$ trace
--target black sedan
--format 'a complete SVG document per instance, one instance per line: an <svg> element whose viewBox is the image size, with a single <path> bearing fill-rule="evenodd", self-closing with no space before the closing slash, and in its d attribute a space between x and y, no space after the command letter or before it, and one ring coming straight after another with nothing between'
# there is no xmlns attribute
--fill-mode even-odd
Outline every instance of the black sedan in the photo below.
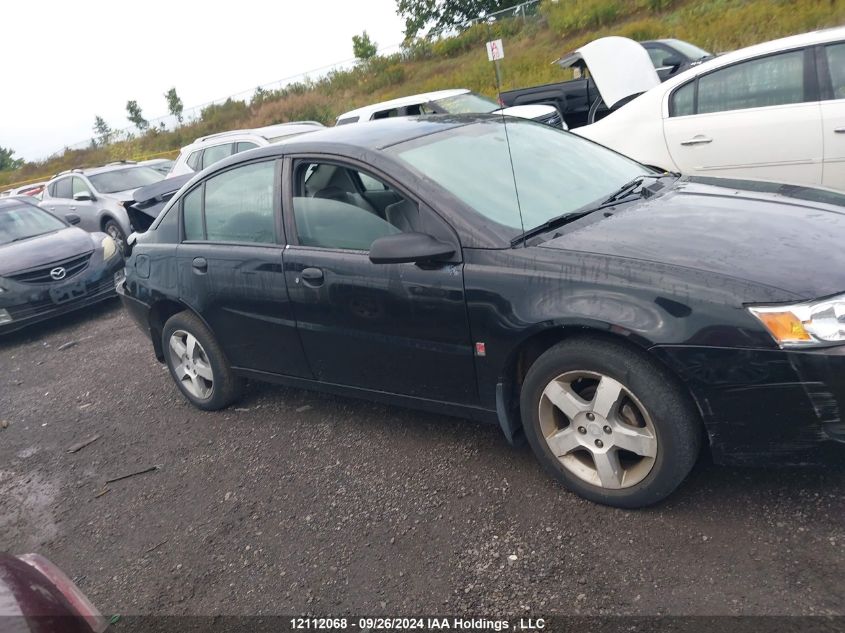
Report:
<svg viewBox="0 0 845 633"><path fill-rule="evenodd" d="M111 237L103 233L89 233L70 224L79 222L79 218L71 214L66 220L57 218L24 198L7 198L0 201L0 335L26 326L115 296L115 284L123 277L123 259Z"/></svg>
<svg viewBox="0 0 845 633"><path fill-rule="evenodd" d="M495 422L513 443L526 436L541 463L568 487L592 501L632 508L661 500L682 482L705 444L720 463L805 463L845 440L840 407L845 406L845 198L830 192L753 183L698 180L654 171L577 136L526 121L490 116L400 119L336 128L234 156L196 175L167 204L148 232L137 236L119 292L186 398L202 409L219 409L235 401L244 376Z"/></svg>

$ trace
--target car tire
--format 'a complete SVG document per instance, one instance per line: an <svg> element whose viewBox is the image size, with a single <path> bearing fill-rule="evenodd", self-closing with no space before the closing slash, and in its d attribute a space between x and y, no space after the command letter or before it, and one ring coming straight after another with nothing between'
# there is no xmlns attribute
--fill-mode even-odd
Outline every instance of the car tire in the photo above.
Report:
<svg viewBox="0 0 845 633"><path fill-rule="evenodd" d="M596 338L581 338L564 341L549 349L532 364L524 380L520 397L521 413L525 434L535 454L545 469L568 488L589 501L622 508L639 508L659 502L673 492L690 472L700 452L702 427L697 410L677 380L643 352L622 344Z"/></svg>
<svg viewBox="0 0 845 633"><path fill-rule="evenodd" d="M126 236L123 230L117 222L113 220L107 220L103 226L103 231L111 237L116 242L118 249L121 254L125 254L126 248Z"/></svg>
<svg viewBox="0 0 845 633"><path fill-rule="evenodd" d="M234 402L241 394L242 382L234 373L223 351L212 334L202 321L191 312L183 311L169 318L165 324L162 333L162 348L172 378L183 394L194 406L209 411L222 409Z"/></svg>

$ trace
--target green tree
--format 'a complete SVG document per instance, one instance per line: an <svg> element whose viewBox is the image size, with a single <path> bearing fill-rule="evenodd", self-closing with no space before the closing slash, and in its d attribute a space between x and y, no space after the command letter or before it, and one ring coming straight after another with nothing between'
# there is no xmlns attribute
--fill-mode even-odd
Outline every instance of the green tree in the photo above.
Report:
<svg viewBox="0 0 845 633"><path fill-rule="evenodd" d="M20 168L24 163L23 159L17 159L11 158L15 153L13 149L9 148L0 147L0 171L5 171L14 170Z"/></svg>
<svg viewBox="0 0 845 633"><path fill-rule="evenodd" d="M267 97L267 91L260 86L259 85L256 89L250 102L250 106L254 108L260 106L264 102Z"/></svg>
<svg viewBox="0 0 845 633"><path fill-rule="evenodd" d="M180 125L183 121L183 103L180 97L177 95L175 87L171 87L164 95L167 102L169 113L174 116Z"/></svg>
<svg viewBox="0 0 845 633"><path fill-rule="evenodd" d="M428 26L435 30L463 25L473 18L480 17L520 4L521 0L397 0L397 14L405 20L405 35L407 39L414 38Z"/></svg>
<svg viewBox="0 0 845 633"><path fill-rule="evenodd" d="M353 35L352 39L353 45L353 52L356 58L357 59L365 61L370 59L376 55L378 50L377 42L372 42L365 29L361 35Z"/></svg>
<svg viewBox="0 0 845 633"><path fill-rule="evenodd" d="M96 145L102 147L109 144L113 135L113 132L103 118L99 116L95 116L95 123L93 129L96 134L96 139L93 139Z"/></svg>
<svg viewBox="0 0 845 633"><path fill-rule="evenodd" d="M127 119L137 127L139 131L143 132L149 127L149 123L142 115L141 109L136 101L131 100L126 103Z"/></svg>

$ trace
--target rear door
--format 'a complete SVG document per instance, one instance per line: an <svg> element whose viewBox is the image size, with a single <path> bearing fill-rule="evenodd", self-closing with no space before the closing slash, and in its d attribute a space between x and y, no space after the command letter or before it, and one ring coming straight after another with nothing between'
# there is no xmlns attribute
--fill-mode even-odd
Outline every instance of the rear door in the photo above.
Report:
<svg viewBox="0 0 845 633"><path fill-rule="evenodd" d="M181 198L182 240L177 249L179 284L184 302L195 310L209 325L233 366L254 371L304 377L311 377L296 330L282 268L284 234L281 223L278 169L281 163L275 160L264 160L235 166L206 179Z"/></svg>
<svg viewBox="0 0 845 633"><path fill-rule="evenodd" d="M72 197L72 181L70 175L57 180L51 185L52 191L50 196L42 201L41 206L48 210L53 214L61 219L65 219L66 214L71 213L70 208L73 202ZM100 230L98 229L90 229L86 226L81 226L87 230Z"/></svg>
<svg viewBox="0 0 845 633"><path fill-rule="evenodd" d="M823 185L839 189L845 189L845 43L841 42L820 47L818 58L822 93L821 109L823 144L824 148Z"/></svg>
<svg viewBox="0 0 845 633"><path fill-rule="evenodd" d="M468 318L465 303L460 246L451 228L428 208L378 175L347 163L316 158L301 157L293 161L285 206L286 220L291 243L284 253L285 274L305 353L316 377L324 382L452 403L475 404L478 398ZM424 232L456 245L456 256L450 261L428 265L371 263L368 248L377 237L408 231ZM370 183L379 182L382 190L377 197L397 200L381 209L374 197L365 200L352 185L363 177Z"/></svg>
<svg viewBox="0 0 845 633"><path fill-rule="evenodd" d="M821 183L823 149L815 67L811 52L800 49L740 62L705 74L677 88L670 94L668 118L664 119L664 133L669 152L681 172L717 176L764 179L800 184L817 185Z"/></svg>

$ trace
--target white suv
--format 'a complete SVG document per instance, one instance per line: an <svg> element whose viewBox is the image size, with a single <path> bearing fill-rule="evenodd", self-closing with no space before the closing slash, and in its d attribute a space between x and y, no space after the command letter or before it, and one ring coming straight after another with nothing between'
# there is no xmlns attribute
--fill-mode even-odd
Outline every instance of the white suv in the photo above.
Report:
<svg viewBox="0 0 845 633"><path fill-rule="evenodd" d="M341 125L401 116L413 116L431 114L460 114L495 113L529 119L564 129L568 129L562 117L556 107L542 104L520 105L503 108L495 101L466 89L452 89L414 95L370 105L337 116L336 125Z"/></svg>
<svg viewBox="0 0 845 633"><path fill-rule="evenodd" d="M255 129L237 130L215 134L198 138L191 144L182 148L168 176L169 177L197 172L214 163L233 154L274 143L296 135L312 132L324 128L321 123L314 121L303 121L279 124Z"/></svg>

